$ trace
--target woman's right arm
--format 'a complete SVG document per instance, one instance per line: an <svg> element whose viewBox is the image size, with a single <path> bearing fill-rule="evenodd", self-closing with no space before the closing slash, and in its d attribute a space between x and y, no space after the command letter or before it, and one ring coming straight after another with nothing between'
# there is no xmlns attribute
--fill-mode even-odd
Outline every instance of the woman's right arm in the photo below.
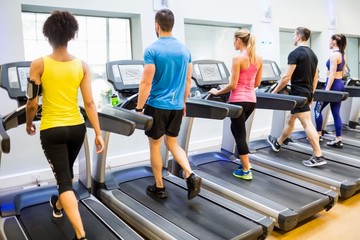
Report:
<svg viewBox="0 0 360 240"><path fill-rule="evenodd" d="M213 88L208 92L211 94L215 95L219 95L224 94L229 92L237 87L238 81L240 74L240 67L242 59L242 57L240 56L235 56L232 61L232 65L231 72L230 81L224 88L220 89Z"/></svg>
<svg viewBox="0 0 360 240"><path fill-rule="evenodd" d="M36 97L27 100L26 107L26 132L30 135L35 135L36 131L36 128L33 122L33 120L37 112L38 108L38 106L39 96L34 96ZM30 73L29 71L30 77L30 81L34 82L34 84L39 85L41 84L41 77L43 73L44 65L43 60L44 59L40 58L33 61L30 66Z"/></svg>
<svg viewBox="0 0 360 240"><path fill-rule="evenodd" d="M96 105L93 99L91 85L91 78L90 71L87 64L84 62L82 62L83 72L84 70L84 76L80 86L82 96L84 104L84 107L88 118L95 132L96 137L95 138L96 151L98 154L103 152L104 150L104 142L102 137L101 132L98 116Z"/></svg>

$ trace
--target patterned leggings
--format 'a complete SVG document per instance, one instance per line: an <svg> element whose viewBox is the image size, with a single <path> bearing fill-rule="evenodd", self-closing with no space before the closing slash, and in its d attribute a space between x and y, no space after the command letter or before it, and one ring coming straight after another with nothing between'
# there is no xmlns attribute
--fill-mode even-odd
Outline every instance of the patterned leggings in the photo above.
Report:
<svg viewBox="0 0 360 240"><path fill-rule="evenodd" d="M331 111L333 116L336 134L336 136L341 136L342 130L342 121L340 115L340 113L341 101L339 102L330 102L330 105ZM317 131L322 131L323 120L322 113L323 109L329 104L329 102L323 102L321 101L316 103L314 111ZM344 86L342 80L343 79L335 79L332 85L330 90L339 91L344 91Z"/></svg>

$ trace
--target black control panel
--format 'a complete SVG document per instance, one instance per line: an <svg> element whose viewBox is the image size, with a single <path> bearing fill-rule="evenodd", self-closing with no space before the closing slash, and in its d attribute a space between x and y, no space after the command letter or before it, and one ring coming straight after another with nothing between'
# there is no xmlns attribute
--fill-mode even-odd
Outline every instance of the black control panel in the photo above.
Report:
<svg viewBox="0 0 360 240"><path fill-rule="evenodd" d="M112 84L117 92L131 95L137 93L143 72L144 68L144 64L143 61L137 60L121 60L117 61L112 61L107 63L106 65L108 81Z"/></svg>
<svg viewBox="0 0 360 240"><path fill-rule="evenodd" d="M30 67L31 61L24 61L22 62L16 62L4 64L0 66L0 87L4 88L8 93L9 97L19 101L19 105L22 105L26 103L26 99L27 84L29 76Z"/></svg>

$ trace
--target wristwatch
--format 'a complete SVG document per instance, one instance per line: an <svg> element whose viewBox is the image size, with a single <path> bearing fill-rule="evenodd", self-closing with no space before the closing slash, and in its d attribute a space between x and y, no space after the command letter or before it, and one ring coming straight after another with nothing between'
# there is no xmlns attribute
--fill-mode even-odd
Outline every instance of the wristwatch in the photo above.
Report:
<svg viewBox="0 0 360 240"><path fill-rule="evenodd" d="M142 112L143 110L143 108L140 109L136 108L135 107L135 111L138 112Z"/></svg>

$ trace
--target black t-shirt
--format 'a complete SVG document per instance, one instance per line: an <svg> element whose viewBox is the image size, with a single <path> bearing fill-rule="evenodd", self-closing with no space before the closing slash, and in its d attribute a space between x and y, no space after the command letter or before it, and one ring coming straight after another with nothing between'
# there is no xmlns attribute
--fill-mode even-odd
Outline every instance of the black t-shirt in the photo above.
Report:
<svg viewBox="0 0 360 240"><path fill-rule="evenodd" d="M313 51L307 46L299 46L289 54L288 59L288 64L295 64L296 66L291 78L291 92L290 94L294 95L303 93L306 94L308 93L313 94L313 81L317 67L318 63L317 57Z"/></svg>

